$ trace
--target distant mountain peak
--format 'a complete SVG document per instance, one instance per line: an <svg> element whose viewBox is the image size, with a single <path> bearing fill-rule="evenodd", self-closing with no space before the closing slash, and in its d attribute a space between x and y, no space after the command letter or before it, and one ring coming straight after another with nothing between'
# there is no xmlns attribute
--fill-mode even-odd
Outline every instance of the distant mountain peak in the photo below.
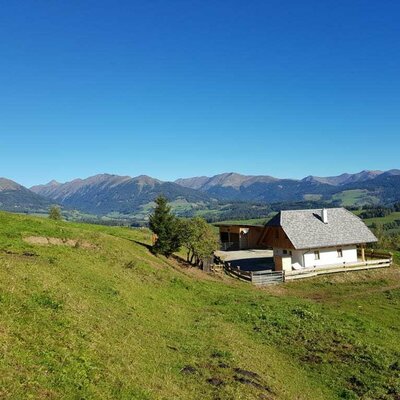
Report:
<svg viewBox="0 0 400 400"><path fill-rule="evenodd" d="M54 180L49 181L46 185L47 186L56 186L61 185L61 183L53 179Z"/></svg>
<svg viewBox="0 0 400 400"><path fill-rule="evenodd" d="M140 175L133 178L132 179L137 181L148 182L163 182L155 178L151 177L147 175Z"/></svg>
<svg viewBox="0 0 400 400"><path fill-rule="evenodd" d="M383 173L383 171L375 170L364 170L357 173L352 174L348 173L343 173L337 176L322 177L310 175L302 179L303 182L315 182L327 184L335 186L338 186L352 183L361 182L371 179L373 179Z"/></svg>
<svg viewBox="0 0 400 400"><path fill-rule="evenodd" d="M265 175L263 176L249 175L245 175L234 172L228 172L215 175L211 177L203 176L199 177L187 178L182 178L175 181L177 183L183 186L198 190L206 191L215 187L227 187L238 188L242 186L246 187L258 182L266 183L275 181L278 179L273 177Z"/></svg>
<svg viewBox="0 0 400 400"><path fill-rule="evenodd" d="M0 206L2 210L17 212L42 212L47 209L50 204L49 200L31 191L18 183L6 178L0 178Z"/></svg>
<svg viewBox="0 0 400 400"><path fill-rule="evenodd" d="M23 187L23 186L9 179L0 177L0 191L11 190L16 190Z"/></svg>

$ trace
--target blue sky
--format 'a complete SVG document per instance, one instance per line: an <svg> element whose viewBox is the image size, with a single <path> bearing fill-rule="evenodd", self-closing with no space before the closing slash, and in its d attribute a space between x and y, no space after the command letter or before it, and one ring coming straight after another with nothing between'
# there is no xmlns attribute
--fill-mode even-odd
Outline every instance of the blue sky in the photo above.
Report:
<svg viewBox="0 0 400 400"><path fill-rule="evenodd" d="M400 134L400 1L319 1L253 1L190 1L27 1L2 3L0 18L0 174L29 186L55 179L61 181L106 172L132 176L146 174L165 180L230 171L297 178L309 175L331 175L368 169L387 169L399 167Z"/></svg>

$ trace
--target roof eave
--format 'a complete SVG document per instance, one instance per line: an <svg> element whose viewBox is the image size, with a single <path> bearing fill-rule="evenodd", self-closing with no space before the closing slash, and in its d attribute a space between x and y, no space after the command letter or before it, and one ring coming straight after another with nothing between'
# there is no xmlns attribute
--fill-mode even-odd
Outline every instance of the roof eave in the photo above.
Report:
<svg viewBox="0 0 400 400"><path fill-rule="evenodd" d="M347 243L326 244L323 244L315 246L297 247L293 245L295 250L308 250L313 249L328 248L342 246L348 246L364 244L370 243L374 243L378 242L377 238L376 240L362 241Z"/></svg>

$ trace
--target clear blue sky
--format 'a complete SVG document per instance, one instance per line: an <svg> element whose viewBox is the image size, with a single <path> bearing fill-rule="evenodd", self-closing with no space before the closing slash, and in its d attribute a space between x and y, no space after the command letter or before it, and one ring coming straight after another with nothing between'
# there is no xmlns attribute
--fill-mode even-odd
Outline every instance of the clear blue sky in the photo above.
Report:
<svg viewBox="0 0 400 400"><path fill-rule="evenodd" d="M267 174L279 177L302 177L309 174L329 175L366 169L386 169L400 167L400 4L398 0L271 1L267 0L215 1L168 0L160 1L25 1L2 1L0 19L0 174L26 185L45 182L53 178L62 181L104 172L132 175L146 174L162 179L214 174L229 171L251 174Z"/></svg>

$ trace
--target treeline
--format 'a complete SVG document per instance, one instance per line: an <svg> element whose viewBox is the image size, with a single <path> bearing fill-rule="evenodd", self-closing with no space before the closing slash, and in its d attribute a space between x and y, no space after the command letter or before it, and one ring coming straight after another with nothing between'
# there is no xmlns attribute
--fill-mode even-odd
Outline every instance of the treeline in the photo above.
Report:
<svg viewBox="0 0 400 400"><path fill-rule="evenodd" d="M396 202L398 203L392 204L394 205L389 207L377 206L363 206L362 210L363 210L359 215L359 217L363 219L376 218L381 218L386 216L394 212L399 212L400 210L400 202Z"/></svg>
<svg viewBox="0 0 400 400"><path fill-rule="evenodd" d="M301 209L309 209L329 207L335 207L339 206L339 202L313 201L296 201L280 202L268 204L264 203L235 202L225 203L220 203L220 210L211 210L204 213L203 216L206 221L211 223L229 220L244 220L260 218L264 218L273 212L279 212L280 210Z"/></svg>
<svg viewBox="0 0 400 400"><path fill-rule="evenodd" d="M79 219L79 222L87 223L96 225L109 226L123 226L127 227L132 226L132 227L137 225L132 225L131 221L127 220L115 219L109 219L105 220L93 218L83 218ZM72 220L75 221L75 220L76 219ZM138 227L140 226L139 224Z"/></svg>
<svg viewBox="0 0 400 400"><path fill-rule="evenodd" d="M197 217L193 218L179 218L173 215L165 197L159 196L156 200L156 206L153 213L150 215L149 226L154 235L154 240L152 250L154 254L161 254L168 257L174 253L179 251L182 247L186 249L187 261L192 264L201 267L206 258L210 257L219 246L219 240L213 228L202 218Z"/></svg>
<svg viewBox="0 0 400 400"><path fill-rule="evenodd" d="M222 203L220 209L216 211L204 212L203 217L206 221L210 223L233 219L244 220L263 217L267 216L272 210L270 205L263 203L234 202L236 203Z"/></svg>
<svg viewBox="0 0 400 400"><path fill-rule="evenodd" d="M394 221L382 224L382 226L383 230L388 231L400 228L400 220L398 219L394 220Z"/></svg>
<svg viewBox="0 0 400 400"><path fill-rule="evenodd" d="M380 229L384 231L388 231L393 230L400 228L400 220L398 219L395 220L387 223L380 224L376 223L375 222L371 224L370 228L374 230L378 230Z"/></svg>
<svg viewBox="0 0 400 400"><path fill-rule="evenodd" d="M375 228L371 227L374 233L378 240L379 241L371 246L375 248L390 250L400 251L400 234L398 233L392 234L388 234L383 231L381 226L377 226L377 228Z"/></svg>
<svg viewBox="0 0 400 400"><path fill-rule="evenodd" d="M370 227L375 235L378 239L377 243L370 245L375 248L390 250L400 251L400 233L395 231L400 228L400 219L388 222L373 222ZM383 218L394 212L400 212L400 202L397 202L392 205L387 207L381 206L375 206L367 205L362 207L362 211L359 215L361 219L378 218Z"/></svg>
<svg viewBox="0 0 400 400"><path fill-rule="evenodd" d="M278 212L282 210L307 209L316 209L329 208L340 207L340 201L336 201L330 202L322 200L311 200L307 201L295 201L275 203L271 204L270 206L272 210Z"/></svg>

